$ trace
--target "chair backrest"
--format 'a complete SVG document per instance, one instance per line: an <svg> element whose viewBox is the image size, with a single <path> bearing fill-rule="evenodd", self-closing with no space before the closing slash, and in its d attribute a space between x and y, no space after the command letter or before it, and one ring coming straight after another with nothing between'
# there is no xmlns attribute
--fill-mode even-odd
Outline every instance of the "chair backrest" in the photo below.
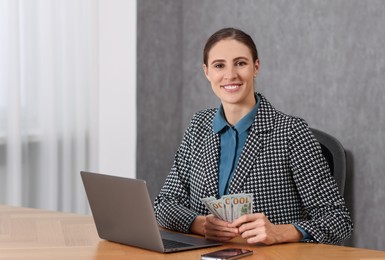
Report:
<svg viewBox="0 0 385 260"><path fill-rule="evenodd" d="M344 193L346 174L346 155L345 150L341 143L334 137L322 131L315 129L311 128L311 130L321 146L323 154L325 157L330 167L331 173L335 179L337 183L340 193L343 197Z"/></svg>

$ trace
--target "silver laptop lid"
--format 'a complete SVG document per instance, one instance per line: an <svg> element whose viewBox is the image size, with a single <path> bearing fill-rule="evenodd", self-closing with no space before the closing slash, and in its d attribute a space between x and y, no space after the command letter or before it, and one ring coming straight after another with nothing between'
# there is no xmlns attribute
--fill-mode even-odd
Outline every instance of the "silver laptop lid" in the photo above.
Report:
<svg viewBox="0 0 385 260"><path fill-rule="evenodd" d="M87 172L80 172L99 236L104 239L120 243L162 252L164 251L163 245L158 226L155 217L145 181L141 180L100 174Z"/></svg>

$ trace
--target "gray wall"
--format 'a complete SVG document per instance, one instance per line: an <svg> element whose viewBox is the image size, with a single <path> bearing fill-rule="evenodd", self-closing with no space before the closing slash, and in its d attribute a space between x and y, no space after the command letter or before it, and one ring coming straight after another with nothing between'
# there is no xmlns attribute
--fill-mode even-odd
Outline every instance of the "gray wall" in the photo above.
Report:
<svg viewBox="0 0 385 260"><path fill-rule="evenodd" d="M346 244L367 248L385 250L383 215L385 211L385 157L385 117L383 104L385 100L385 1L381 0L292 0L288 1L250 0L197 0L193 1L155 0L139 0L138 5L138 144L137 177L148 180L152 198L158 193L169 170L184 130L194 112L207 107L215 107L219 104L202 72L202 49L207 37L220 28L230 26L242 29L249 33L256 42L260 56L261 68L257 83L257 90L263 93L277 109L304 118L310 126L328 132L339 139L348 152L348 176L345 197L355 223L354 235Z"/></svg>

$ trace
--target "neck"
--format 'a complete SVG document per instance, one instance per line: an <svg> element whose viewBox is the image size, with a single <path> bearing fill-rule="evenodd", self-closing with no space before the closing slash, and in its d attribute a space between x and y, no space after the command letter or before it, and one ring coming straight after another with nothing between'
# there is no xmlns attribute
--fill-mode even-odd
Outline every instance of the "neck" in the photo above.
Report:
<svg viewBox="0 0 385 260"><path fill-rule="evenodd" d="M228 123L232 126L236 125L239 121L253 109L256 103L256 101L254 97L253 102L248 103L247 105L223 104L223 107L226 119Z"/></svg>

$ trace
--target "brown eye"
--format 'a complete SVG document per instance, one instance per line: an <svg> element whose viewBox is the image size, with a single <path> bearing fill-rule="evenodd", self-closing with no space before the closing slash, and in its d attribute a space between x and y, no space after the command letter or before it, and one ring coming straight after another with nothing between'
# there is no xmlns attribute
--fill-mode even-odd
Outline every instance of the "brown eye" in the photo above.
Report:
<svg viewBox="0 0 385 260"><path fill-rule="evenodd" d="M238 63L237 61L235 65L239 67L247 65L248 64L244 61L238 61Z"/></svg>
<svg viewBox="0 0 385 260"><path fill-rule="evenodd" d="M218 69L220 69L224 67L224 64L220 63L216 63L218 64L214 64L214 67Z"/></svg>

